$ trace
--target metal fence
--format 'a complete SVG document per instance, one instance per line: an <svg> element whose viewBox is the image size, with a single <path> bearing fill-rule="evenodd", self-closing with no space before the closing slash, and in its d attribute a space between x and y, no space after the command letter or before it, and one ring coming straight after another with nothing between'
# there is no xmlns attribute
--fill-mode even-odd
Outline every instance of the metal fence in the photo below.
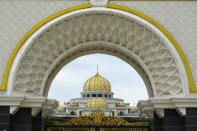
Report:
<svg viewBox="0 0 197 131"><path fill-rule="evenodd" d="M49 125L51 126L45 126L45 131L150 131L150 127L148 126L137 126L121 127L72 127L68 126L70 127L64 126L58 126L52 125L54 126Z"/></svg>

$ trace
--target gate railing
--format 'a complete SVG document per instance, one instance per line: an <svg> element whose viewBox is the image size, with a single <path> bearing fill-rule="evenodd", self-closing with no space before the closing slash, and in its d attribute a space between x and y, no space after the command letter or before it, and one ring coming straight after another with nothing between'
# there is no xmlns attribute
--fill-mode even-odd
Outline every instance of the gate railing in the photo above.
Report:
<svg viewBox="0 0 197 131"><path fill-rule="evenodd" d="M45 129L45 131L150 131L150 127L148 126L135 126L123 127L119 126L113 127L87 127L71 126L59 126L51 125L47 126L46 124Z"/></svg>
<svg viewBox="0 0 197 131"><path fill-rule="evenodd" d="M112 116L105 116L104 112L102 111L96 110L98 111L93 111L90 115L86 116L81 116L73 118L67 121L51 121L45 122L45 131L150 131L150 127L149 122L134 122L130 123L126 121L121 118Z"/></svg>

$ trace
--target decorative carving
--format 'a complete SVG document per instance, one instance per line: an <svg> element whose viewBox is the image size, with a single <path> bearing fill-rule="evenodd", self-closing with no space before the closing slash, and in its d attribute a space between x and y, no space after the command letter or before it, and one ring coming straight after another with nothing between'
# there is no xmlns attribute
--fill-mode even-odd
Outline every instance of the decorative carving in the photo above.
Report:
<svg viewBox="0 0 197 131"><path fill-rule="evenodd" d="M158 108L160 109L155 109L156 114L160 117L160 118L164 116L164 109L162 108Z"/></svg>
<svg viewBox="0 0 197 131"><path fill-rule="evenodd" d="M119 45L129 51L134 53L143 63L149 71L151 78L152 76L151 84L154 85L155 90L158 96L163 96L172 95L183 94L182 82L178 70L178 68L174 59L169 50L155 34L148 29L136 22L135 22L128 18L115 14L111 12L94 11L94 13L85 13L78 16L74 16L70 17L59 23L55 25L49 29L38 38L34 42L30 48L27 51L22 60L17 72L14 87L14 91L29 95L41 95L44 87L42 84L45 78L44 77L53 61L61 55L77 45L82 44L86 42L101 41L111 42L115 44ZM103 53L108 50L103 49ZM79 52L75 52L76 55Z"/></svg>
<svg viewBox="0 0 197 131"><path fill-rule="evenodd" d="M10 114L14 114L19 110L19 106L17 105L13 105L11 106L10 107Z"/></svg>
<svg viewBox="0 0 197 131"><path fill-rule="evenodd" d="M38 114L41 110L41 108L39 107L32 107L32 116L34 116L34 117L38 115Z"/></svg>
<svg viewBox="0 0 197 131"><path fill-rule="evenodd" d="M112 116L105 116L105 115L103 111L99 111L97 110L98 111L94 111L88 116L81 116L73 118L70 120L66 122L63 123L59 122L61 123L56 122L55 125L59 125L74 126L131 126L134 124L130 123L129 123L121 118ZM140 125L140 123L137 124Z"/></svg>
<svg viewBox="0 0 197 131"><path fill-rule="evenodd" d="M185 116L186 114L186 108L182 107L178 107L177 109L176 107L177 112L182 116Z"/></svg>

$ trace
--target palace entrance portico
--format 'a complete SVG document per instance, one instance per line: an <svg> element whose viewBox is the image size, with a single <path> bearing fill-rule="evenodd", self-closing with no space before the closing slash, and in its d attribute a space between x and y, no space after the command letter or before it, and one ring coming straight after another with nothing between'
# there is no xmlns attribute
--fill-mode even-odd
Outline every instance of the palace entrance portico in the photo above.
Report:
<svg viewBox="0 0 197 131"><path fill-rule="evenodd" d="M0 50L1 54L0 59L0 131L41 131L41 125L42 117L46 116L48 112L57 106L56 100L47 99L48 92L52 81L61 68L71 61L81 56L94 53L101 53L116 56L131 65L137 71L144 81L150 99L146 101L139 101L138 106L144 113L153 118L154 131L197 131L197 95L196 80L197 64L196 43L196 24L195 22L197 9L195 7L197 2L166 1L138 2L134 1L120 2L102 0L96 1L96 0L73 2L66 0L59 3L55 1L34 0L15 1L13 5L11 0L8 2L0 1L0 18L2 17L0 24L1 37ZM149 10L156 10L151 16L161 22L160 23L146 15L146 12L151 14ZM190 27L184 21L187 17L191 18ZM179 14L179 10L188 10L183 14ZM176 19L180 19L179 23L174 24ZM163 8L170 9L164 13ZM137 9L135 10L128 8L130 6ZM172 17L175 13L178 17ZM171 19L166 20L169 15ZM156 7L154 2L158 2ZM31 11L36 12L34 15ZM8 7L7 11L4 7ZM178 33L174 32L176 29Z"/></svg>

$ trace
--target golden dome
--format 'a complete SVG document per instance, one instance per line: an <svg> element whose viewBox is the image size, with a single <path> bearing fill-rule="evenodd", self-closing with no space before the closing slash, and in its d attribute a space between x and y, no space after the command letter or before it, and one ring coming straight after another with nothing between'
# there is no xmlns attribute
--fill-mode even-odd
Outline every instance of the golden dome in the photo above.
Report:
<svg viewBox="0 0 197 131"><path fill-rule="evenodd" d="M58 110L64 110L64 106L62 106L64 105L60 106L59 105Z"/></svg>
<svg viewBox="0 0 197 131"><path fill-rule="evenodd" d="M86 105L87 108L108 108L108 105L106 101L102 98L93 98L89 100Z"/></svg>
<svg viewBox="0 0 197 131"><path fill-rule="evenodd" d="M93 91L98 91L111 92L111 87L110 82L106 79L100 76L98 70L97 73L94 77L89 78L85 83L83 89L84 92Z"/></svg>
<svg viewBox="0 0 197 131"><path fill-rule="evenodd" d="M136 109L136 107L132 106L131 105L130 110L135 111Z"/></svg>

